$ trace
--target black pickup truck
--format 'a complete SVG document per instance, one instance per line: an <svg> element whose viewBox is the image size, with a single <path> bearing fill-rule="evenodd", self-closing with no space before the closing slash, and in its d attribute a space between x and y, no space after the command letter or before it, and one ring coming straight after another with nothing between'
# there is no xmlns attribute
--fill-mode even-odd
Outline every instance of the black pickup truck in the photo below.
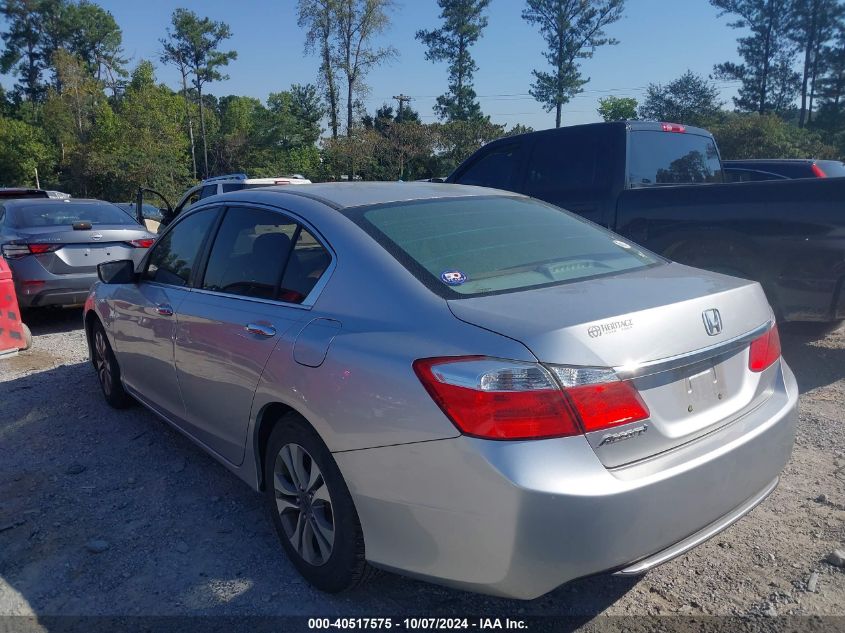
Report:
<svg viewBox="0 0 845 633"><path fill-rule="evenodd" d="M845 178L790 180L725 184L720 156L712 135L705 130L678 124L632 121L574 126L503 138L485 145L461 164L445 182L493 187L526 194L570 210L677 262L759 281L780 319L786 321L837 321L845 319Z"/></svg>

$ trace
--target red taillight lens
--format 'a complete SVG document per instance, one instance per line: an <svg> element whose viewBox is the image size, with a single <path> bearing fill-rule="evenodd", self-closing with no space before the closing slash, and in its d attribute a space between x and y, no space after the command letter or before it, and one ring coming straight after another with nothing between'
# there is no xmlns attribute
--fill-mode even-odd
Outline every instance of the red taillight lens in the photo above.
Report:
<svg viewBox="0 0 845 633"><path fill-rule="evenodd" d="M581 433L576 419L563 395L548 372L539 365L477 357L418 359L414 364L415 372L433 399L460 431L467 435L491 439L535 439L576 435Z"/></svg>
<svg viewBox="0 0 845 633"><path fill-rule="evenodd" d="M661 126L663 131L668 132L685 133L686 129L684 125L671 123L662 123Z"/></svg>
<svg viewBox="0 0 845 633"><path fill-rule="evenodd" d="M61 245L51 244L28 244L28 248L32 254L42 254L55 251L62 247Z"/></svg>
<svg viewBox="0 0 845 633"><path fill-rule="evenodd" d="M826 178L827 174L823 170L823 169L817 165L819 164L813 163L811 167L811 170L814 176L818 178Z"/></svg>
<svg viewBox="0 0 845 633"><path fill-rule="evenodd" d="M145 238L143 239L139 239L128 241L127 243L132 246L136 248L150 248L156 240L153 238Z"/></svg>
<svg viewBox="0 0 845 633"><path fill-rule="evenodd" d="M585 431L588 432L610 428L645 419L649 417L649 411L636 390L630 382L618 381L568 388L566 392L578 413Z"/></svg>
<svg viewBox="0 0 845 633"><path fill-rule="evenodd" d="M551 367L561 385L556 382L549 371L541 365L480 357L454 357L417 360L414 364L415 371L430 395L461 432L468 435L492 439L535 439L569 436L613 427L648 418L648 409L631 382L620 382L611 369Z"/></svg>
<svg viewBox="0 0 845 633"><path fill-rule="evenodd" d="M777 325L775 324L768 332L753 341L750 346L749 353L749 370L756 372L761 372L776 362L781 357L781 347Z"/></svg>

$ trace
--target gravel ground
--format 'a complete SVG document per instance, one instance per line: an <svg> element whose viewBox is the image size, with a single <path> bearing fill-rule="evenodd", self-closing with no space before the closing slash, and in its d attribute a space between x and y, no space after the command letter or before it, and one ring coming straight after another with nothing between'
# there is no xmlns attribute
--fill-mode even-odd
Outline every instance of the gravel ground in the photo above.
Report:
<svg viewBox="0 0 845 633"><path fill-rule="evenodd" d="M284 556L262 510L260 497L175 431L140 407L117 413L103 402L86 350L78 309L27 315L36 339L32 350L0 363L0 615L284 615L355 616L482 614L491 616L568 615L588 620L596 615L845 615L845 571L824 560L845 543L845 329L819 340L795 330L784 333L784 354L797 376L801 391L800 426L795 450L777 491L747 517L702 546L636 580L601 576L574 582L532 602L509 601L457 591L386 574L361 589L335 596L318 593L303 582Z"/></svg>

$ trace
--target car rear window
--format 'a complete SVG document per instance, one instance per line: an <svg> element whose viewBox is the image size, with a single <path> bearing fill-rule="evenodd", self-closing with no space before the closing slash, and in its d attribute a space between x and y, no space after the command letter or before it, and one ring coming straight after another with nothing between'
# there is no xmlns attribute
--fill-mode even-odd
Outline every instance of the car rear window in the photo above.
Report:
<svg viewBox="0 0 845 633"><path fill-rule="evenodd" d="M619 237L558 208L533 199L497 196L449 198L384 205L348 210L347 215L366 231L428 287L447 299L515 291L575 281L642 268L663 261Z"/></svg>
<svg viewBox="0 0 845 633"><path fill-rule="evenodd" d="M710 137L687 133L640 130L630 132L629 171L629 180L631 188L656 185L707 183L715 183L724 182L720 160L714 141Z"/></svg>
<svg viewBox="0 0 845 633"><path fill-rule="evenodd" d="M107 204L90 204L58 201L54 203L40 204L36 202L13 208L7 208L9 212L10 224L13 228L55 227L70 226L76 222L86 221L92 224L131 225L138 226L136 221L123 210L115 205Z"/></svg>

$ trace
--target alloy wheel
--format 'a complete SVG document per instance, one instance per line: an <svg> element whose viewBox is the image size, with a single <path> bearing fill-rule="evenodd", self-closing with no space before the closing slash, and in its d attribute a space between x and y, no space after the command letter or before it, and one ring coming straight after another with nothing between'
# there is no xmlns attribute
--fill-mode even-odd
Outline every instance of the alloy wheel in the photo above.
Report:
<svg viewBox="0 0 845 633"><path fill-rule="evenodd" d="M285 534L296 551L307 563L316 566L326 564L333 550L335 528L331 497L321 470L308 451L299 444L289 443L281 447L276 457L274 467L274 485L276 504Z"/></svg>
<svg viewBox="0 0 845 633"><path fill-rule="evenodd" d="M112 394L112 376L111 367L108 350L108 345L102 330L97 330L94 337L95 357L94 362L98 377L102 387L106 395Z"/></svg>

